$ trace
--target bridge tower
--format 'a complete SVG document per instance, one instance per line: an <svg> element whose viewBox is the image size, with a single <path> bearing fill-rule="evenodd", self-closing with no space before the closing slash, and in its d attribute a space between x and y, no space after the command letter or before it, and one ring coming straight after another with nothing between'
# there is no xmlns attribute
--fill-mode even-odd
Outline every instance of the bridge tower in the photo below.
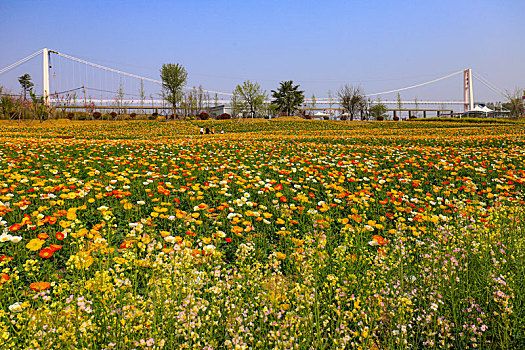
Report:
<svg viewBox="0 0 525 350"><path fill-rule="evenodd" d="M49 105L49 94L50 90L49 81L49 51L47 48L43 48L42 54L43 54L43 95L44 104Z"/></svg>
<svg viewBox="0 0 525 350"><path fill-rule="evenodd" d="M472 84L472 70L470 69L465 69L464 72L464 84L463 88L464 94L464 112L466 112L473 109L474 107L473 87Z"/></svg>

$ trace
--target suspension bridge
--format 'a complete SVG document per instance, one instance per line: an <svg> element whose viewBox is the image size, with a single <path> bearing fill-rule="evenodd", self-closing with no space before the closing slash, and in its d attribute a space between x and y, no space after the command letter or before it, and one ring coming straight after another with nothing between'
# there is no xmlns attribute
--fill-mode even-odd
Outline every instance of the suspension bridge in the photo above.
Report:
<svg viewBox="0 0 525 350"><path fill-rule="evenodd" d="M42 58L42 72L41 95L47 105L63 105L66 100L69 106L83 106L91 102L98 107L115 105L117 98L120 105L131 106L148 106L152 108L167 105L161 94L162 81L95 63L54 50L43 48L0 70L0 76L38 57ZM438 78L405 87L367 94L365 96L370 100L385 95L418 88L457 76L463 75L462 86L463 95L461 99L452 101L432 100L382 100L381 103L388 105L437 105L441 106L454 105L466 112L474 108L474 99L473 78L498 95L505 97L505 92L482 76L469 69L463 69ZM203 106L207 106L220 104L227 105L231 104L232 93L184 86L185 90L194 94L194 99L198 93ZM325 98L306 99L305 103L332 108L340 103L337 98ZM125 91L122 86L127 86Z"/></svg>

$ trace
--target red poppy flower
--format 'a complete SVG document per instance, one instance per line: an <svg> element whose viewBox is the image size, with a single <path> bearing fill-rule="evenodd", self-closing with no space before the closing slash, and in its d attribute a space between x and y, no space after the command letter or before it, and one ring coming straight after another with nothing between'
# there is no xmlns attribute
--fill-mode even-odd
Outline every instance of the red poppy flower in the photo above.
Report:
<svg viewBox="0 0 525 350"><path fill-rule="evenodd" d="M54 251L50 248L44 248L39 252L39 256L45 259L49 258L53 255Z"/></svg>
<svg viewBox="0 0 525 350"><path fill-rule="evenodd" d="M6 283L10 278L9 275L5 274L6 273L2 273L1 275L0 273L0 284Z"/></svg>
<svg viewBox="0 0 525 350"><path fill-rule="evenodd" d="M60 245L51 244L49 248L50 249L54 252L59 250L63 248L62 247L64 246Z"/></svg>
<svg viewBox="0 0 525 350"><path fill-rule="evenodd" d="M18 223L14 224L8 229L13 232L15 231L19 231L17 230L21 229L22 225Z"/></svg>
<svg viewBox="0 0 525 350"><path fill-rule="evenodd" d="M231 238L225 238L226 242L229 243L233 241L233 239Z"/></svg>
<svg viewBox="0 0 525 350"><path fill-rule="evenodd" d="M55 235L56 239L60 241L64 239L65 237L65 235L61 232L57 232Z"/></svg>

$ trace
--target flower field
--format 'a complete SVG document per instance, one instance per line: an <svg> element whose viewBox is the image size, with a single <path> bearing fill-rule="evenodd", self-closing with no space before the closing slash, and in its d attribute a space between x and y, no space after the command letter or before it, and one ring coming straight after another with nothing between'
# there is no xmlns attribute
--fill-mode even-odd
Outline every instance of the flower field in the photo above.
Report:
<svg viewBox="0 0 525 350"><path fill-rule="evenodd" d="M524 349L525 342L525 124L393 123L350 123L286 119L282 120L165 122L47 122L43 124L0 124L0 349L253 349ZM215 126L216 135L197 135L200 126Z"/></svg>

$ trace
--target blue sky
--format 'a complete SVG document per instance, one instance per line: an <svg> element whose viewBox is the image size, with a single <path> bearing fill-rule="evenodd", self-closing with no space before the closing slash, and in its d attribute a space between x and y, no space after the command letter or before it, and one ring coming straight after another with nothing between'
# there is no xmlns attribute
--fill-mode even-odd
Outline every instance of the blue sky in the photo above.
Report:
<svg viewBox="0 0 525 350"><path fill-rule="evenodd" d="M466 68L471 68L501 89L525 88L525 26L525 0L486 1L265 1L49 1L0 0L0 69L44 47L49 48L104 65L158 79L160 66L164 63L181 63L189 72L189 85L200 85L209 89L230 92L242 81L248 79L259 82L266 91L277 88L279 81L291 79L300 84L308 96L326 97L328 90L336 91L345 83L360 85L368 93L390 90L430 80ZM430 86L402 92L402 98L461 100L462 76L458 75ZM41 64L37 59L0 77L0 84L18 90L16 77L26 72L33 76L37 86L41 86ZM501 98L475 80L474 85L476 101L497 100ZM68 67L62 68L61 75L68 74ZM67 79L62 79L62 89L68 85ZM125 88L136 89L132 82ZM101 77L97 87L104 85ZM394 94L383 98L395 98Z"/></svg>

